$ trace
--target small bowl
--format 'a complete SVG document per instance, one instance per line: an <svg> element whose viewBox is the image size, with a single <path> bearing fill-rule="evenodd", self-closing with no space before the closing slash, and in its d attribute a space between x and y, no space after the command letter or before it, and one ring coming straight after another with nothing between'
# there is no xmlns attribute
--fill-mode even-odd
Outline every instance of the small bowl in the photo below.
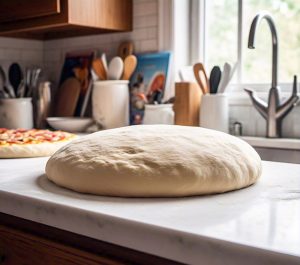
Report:
<svg viewBox="0 0 300 265"><path fill-rule="evenodd" d="M61 130L71 132L85 132L85 131L89 126L93 124L93 120L92 118L80 117L48 117L46 120L51 127L57 130Z"/></svg>

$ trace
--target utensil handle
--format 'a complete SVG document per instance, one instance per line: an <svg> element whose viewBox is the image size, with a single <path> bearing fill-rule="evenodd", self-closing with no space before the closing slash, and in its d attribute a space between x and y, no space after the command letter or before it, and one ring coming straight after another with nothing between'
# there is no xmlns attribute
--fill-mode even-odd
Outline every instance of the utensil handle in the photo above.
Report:
<svg viewBox="0 0 300 265"><path fill-rule="evenodd" d="M193 68L195 77L204 95L210 92L209 82L207 76L205 69L202 63L197 63L199 64L195 64ZM204 78L204 83L200 76L201 72L203 74Z"/></svg>

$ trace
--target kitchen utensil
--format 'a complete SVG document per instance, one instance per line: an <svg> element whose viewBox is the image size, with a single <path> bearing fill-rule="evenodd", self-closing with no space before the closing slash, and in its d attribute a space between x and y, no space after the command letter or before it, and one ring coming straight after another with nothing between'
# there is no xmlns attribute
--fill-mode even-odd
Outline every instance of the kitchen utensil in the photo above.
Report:
<svg viewBox="0 0 300 265"><path fill-rule="evenodd" d="M232 68L231 70L230 77L230 81L232 78L233 77L238 65L238 62L236 62Z"/></svg>
<svg viewBox="0 0 300 265"><path fill-rule="evenodd" d="M199 126L199 112L202 94L202 90L200 90L198 85L194 82L176 82L175 85L175 100L174 104L175 120L175 125L194 126Z"/></svg>
<svg viewBox="0 0 300 265"><path fill-rule="evenodd" d="M25 89L24 95L28 97L32 97L35 99L33 99L35 102L37 95L37 86L40 75L40 74L42 70L41 68L30 68L26 69L24 80L25 84L25 86L24 91Z"/></svg>
<svg viewBox="0 0 300 265"><path fill-rule="evenodd" d="M41 68L35 68L33 71L33 77L32 84L34 88L37 87L38 79L39 81L40 74L42 70Z"/></svg>
<svg viewBox="0 0 300 265"><path fill-rule="evenodd" d="M57 130L62 130L70 132L85 132L88 127L93 123L93 119L92 118L78 117L48 117L46 120L51 127Z"/></svg>
<svg viewBox="0 0 300 265"><path fill-rule="evenodd" d="M14 93L16 97L19 95L18 89L21 82L23 78L23 73L19 64L17 63L13 63L9 68L9 72L8 72L10 84L11 84L14 90Z"/></svg>
<svg viewBox="0 0 300 265"><path fill-rule="evenodd" d="M25 87L26 89L25 81L26 80L22 79L19 85L17 90L18 94L16 95L19 99L20 98L25 96Z"/></svg>
<svg viewBox="0 0 300 265"><path fill-rule="evenodd" d="M214 66L211 71L209 80L210 86L210 92L213 94L217 93L218 88L221 78L221 76L222 74L219 66Z"/></svg>
<svg viewBox="0 0 300 265"><path fill-rule="evenodd" d="M13 88L9 85L7 83L6 75L1 65L0 68L0 89L2 89L2 95L6 98L15 98L15 93Z"/></svg>
<svg viewBox="0 0 300 265"><path fill-rule="evenodd" d="M231 66L230 64L226 62L223 67L223 71L220 83L219 84L217 91L219 93L224 93L225 90L230 80Z"/></svg>
<svg viewBox="0 0 300 265"><path fill-rule="evenodd" d="M0 90L0 98L4 99L7 98L12 98L10 96L5 89L5 87L2 87Z"/></svg>
<svg viewBox="0 0 300 265"><path fill-rule="evenodd" d="M88 103L90 99L93 86L93 83L98 80L98 76L96 74L93 70L92 68L91 73L92 80L89 83L88 89L86 93L86 95L83 102L80 114L80 117L83 117L85 114L87 107Z"/></svg>
<svg viewBox="0 0 300 265"><path fill-rule="evenodd" d="M201 89L203 94L209 93L210 91L209 83L208 80L204 65L201 63L196 63L193 67L195 78Z"/></svg>
<svg viewBox="0 0 300 265"><path fill-rule="evenodd" d="M119 57L114 57L110 62L108 66L108 79L111 80L119 80L123 74L124 66L123 60Z"/></svg>
<svg viewBox="0 0 300 265"><path fill-rule="evenodd" d="M55 116L61 117L65 117L72 116L74 115L77 103L79 98L81 87L79 80L73 77L72 77L65 80L60 87L58 91L56 99L56 103L54 112Z"/></svg>
<svg viewBox="0 0 300 265"><path fill-rule="evenodd" d="M101 59L97 58L98 59L94 59L92 63L92 67L94 71L101 81L102 80L107 80L107 70L106 72L105 67Z"/></svg>
<svg viewBox="0 0 300 265"><path fill-rule="evenodd" d="M44 128L46 119L48 117L50 109L51 97L51 95L50 82L42 82L41 84L40 82L38 89L38 93L36 105L36 112L35 127L38 128Z"/></svg>
<svg viewBox="0 0 300 265"><path fill-rule="evenodd" d="M125 60L126 57L132 54L133 54L133 43L129 41L125 41L127 42L123 42L119 45L118 52L118 56L122 58L122 60Z"/></svg>
<svg viewBox="0 0 300 265"><path fill-rule="evenodd" d="M137 60L136 56L132 55L130 55L126 57L124 61L124 69L123 73L122 80L129 80L131 77L133 73L136 68L137 64Z"/></svg>
<svg viewBox="0 0 300 265"><path fill-rule="evenodd" d="M0 70L1 68L0 73L0 97L3 98L7 98L7 95L4 89L4 85L5 79L4 81L5 75L3 78L4 71L2 75L1 69L3 71L2 67L0 65Z"/></svg>
<svg viewBox="0 0 300 265"><path fill-rule="evenodd" d="M102 63L106 73L107 73L108 69L108 67L106 55L105 53L102 53L101 58Z"/></svg>
<svg viewBox="0 0 300 265"><path fill-rule="evenodd" d="M90 80L89 79L89 72L88 67L77 67L73 69L73 73L74 72L76 78L77 78L81 85L81 91L87 91L89 87Z"/></svg>

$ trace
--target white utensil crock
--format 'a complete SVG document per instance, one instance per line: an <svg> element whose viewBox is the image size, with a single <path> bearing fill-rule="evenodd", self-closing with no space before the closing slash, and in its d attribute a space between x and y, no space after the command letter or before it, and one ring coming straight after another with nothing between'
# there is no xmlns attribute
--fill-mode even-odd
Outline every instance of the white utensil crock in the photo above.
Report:
<svg viewBox="0 0 300 265"><path fill-rule="evenodd" d="M92 107L93 117L96 122L102 125L104 129L108 129L121 127L129 125L129 95L128 80L109 80L105 81L98 81L94 82L92 98Z"/></svg>
<svg viewBox="0 0 300 265"><path fill-rule="evenodd" d="M228 98L226 94L207 94L202 96L202 99L200 109L200 119L199 123L201 127L212 129L228 133L229 127L229 113Z"/></svg>
<svg viewBox="0 0 300 265"><path fill-rule="evenodd" d="M146 103L145 108L143 123L146 124L166 124L173 125L174 123L174 117L173 104L161 104L153 105L147 104Z"/></svg>
<svg viewBox="0 0 300 265"><path fill-rule="evenodd" d="M32 129L33 127L33 112L32 99L30 98L11 98L9 99L0 99L0 127L11 129L23 128L24 129Z"/></svg>

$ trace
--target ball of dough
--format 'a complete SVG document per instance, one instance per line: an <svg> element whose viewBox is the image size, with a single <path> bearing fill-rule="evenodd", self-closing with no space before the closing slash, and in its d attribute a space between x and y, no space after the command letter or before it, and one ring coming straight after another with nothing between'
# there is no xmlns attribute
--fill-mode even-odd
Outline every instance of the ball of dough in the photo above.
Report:
<svg viewBox="0 0 300 265"><path fill-rule="evenodd" d="M46 173L49 179L58 185L80 192L101 195L133 197L173 197L199 195L225 192L246 187L256 182L262 172L261 159L255 150L247 143L233 136L220 132L203 128L171 125L139 125L102 131L88 135L76 140L57 151L49 160L46 166Z"/></svg>

